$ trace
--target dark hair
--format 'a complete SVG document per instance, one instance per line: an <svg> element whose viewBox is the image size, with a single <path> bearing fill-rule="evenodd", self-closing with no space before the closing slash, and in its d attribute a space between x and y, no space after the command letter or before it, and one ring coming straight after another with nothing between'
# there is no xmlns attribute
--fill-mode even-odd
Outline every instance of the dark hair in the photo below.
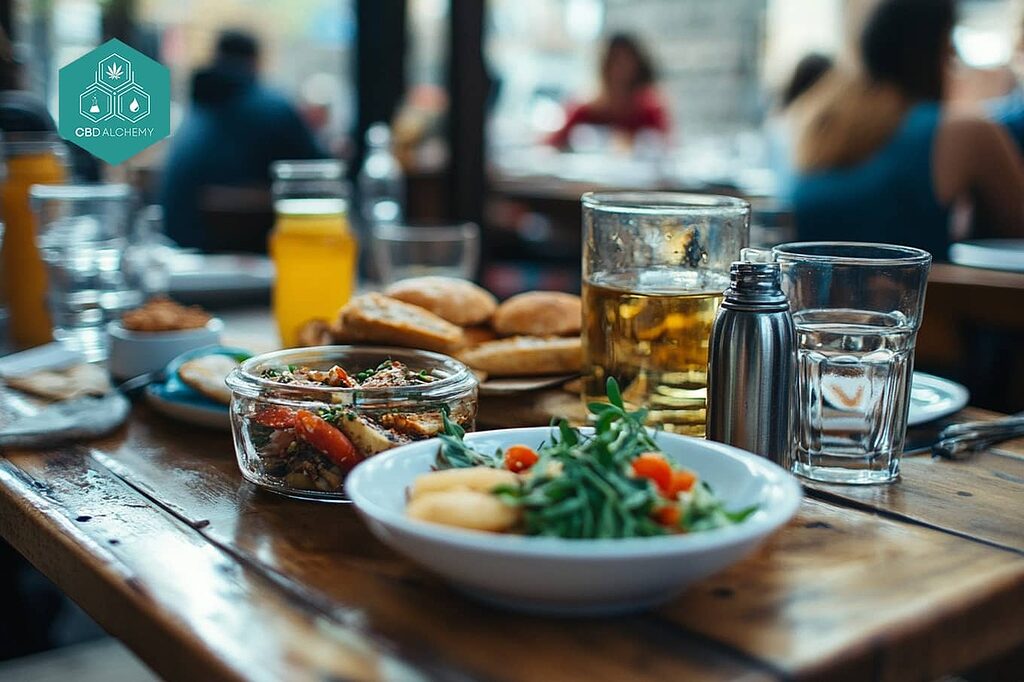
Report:
<svg viewBox="0 0 1024 682"><path fill-rule="evenodd" d="M872 80L894 85L912 99L941 100L944 87L944 70L950 35L956 20L954 0L883 0L870 15L861 36L860 47L865 69Z"/></svg>
<svg viewBox="0 0 1024 682"><path fill-rule="evenodd" d="M257 60L259 52L259 44L257 38L249 32L236 29L229 29L221 32L216 43L216 59L224 61L249 62Z"/></svg>
<svg viewBox="0 0 1024 682"><path fill-rule="evenodd" d="M817 53L810 53L801 58L794 70L789 81L781 93L780 106L784 109L788 107L799 97L807 91L827 73L832 69L834 63L831 57Z"/></svg>
<svg viewBox="0 0 1024 682"><path fill-rule="evenodd" d="M615 33L610 36L601 62L602 74L606 71L609 63L614 52L618 50L624 50L630 53L636 64L636 76L633 83L634 89L652 84L656 79L656 74L653 62L638 39L631 35L624 33Z"/></svg>

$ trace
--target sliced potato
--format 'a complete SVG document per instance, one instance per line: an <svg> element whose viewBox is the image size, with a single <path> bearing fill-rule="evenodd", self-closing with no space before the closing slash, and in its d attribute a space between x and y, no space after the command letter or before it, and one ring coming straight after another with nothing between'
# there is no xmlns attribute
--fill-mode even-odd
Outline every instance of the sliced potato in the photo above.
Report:
<svg viewBox="0 0 1024 682"><path fill-rule="evenodd" d="M469 490L447 490L422 495L411 501L407 507L407 514L412 518L440 524L476 530L494 532L502 532L510 530L519 520L519 510L505 504L495 496L486 493Z"/></svg>
<svg viewBox="0 0 1024 682"><path fill-rule="evenodd" d="M414 482L409 496L412 500L426 494L457 490L465 490L485 493L489 493L499 485L517 485L520 479L514 472L488 467L480 466L478 467L450 469L433 472L419 476Z"/></svg>
<svg viewBox="0 0 1024 682"><path fill-rule="evenodd" d="M359 452L364 456L371 456L400 445L409 440L379 428L363 417L353 414L347 415L337 421L337 425L348 437Z"/></svg>
<svg viewBox="0 0 1024 682"><path fill-rule="evenodd" d="M379 417L381 424L388 428L410 436L423 439L432 437L442 432L443 428L442 416L440 412L432 412L430 413L400 413L384 414Z"/></svg>

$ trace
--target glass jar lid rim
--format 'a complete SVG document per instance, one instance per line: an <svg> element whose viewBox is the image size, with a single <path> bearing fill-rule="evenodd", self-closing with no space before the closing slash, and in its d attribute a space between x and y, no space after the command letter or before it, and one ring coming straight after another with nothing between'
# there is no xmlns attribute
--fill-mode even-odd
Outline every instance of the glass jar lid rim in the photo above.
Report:
<svg viewBox="0 0 1024 682"><path fill-rule="evenodd" d="M124 199L132 196L134 190L130 185L122 183L85 183L81 184L35 184L30 187L30 196L35 199L80 200L103 200Z"/></svg>
<svg viewBox="0 0 1024 682"><path fill-rule="evenodd" d="M254 356L246 360L229 375L228 384L233 389L250 389L287 392L292 390L322 395L355 394L375 398L397 395L408 397L441 389L459 389L467 380L475 382L475 377L467 366L455 359L440 353L418 349L396 347L331 345L278 350ZM352 353L378 354L382 359L398 355L411 355L430 360L451 370L451 374L437 381L398 387L346 387L295 385L282 383L260 376L255 369L275 362L279 365L292 364L286 361L318 353L323 354L326 358Z"/></svg>
<svg viewBox="0 0 1024 682"><path fill-rule="evenodd" d="M342 161L335 159L310 159L306 160L280 160L272 162L270 166L271 174L275 179L286 180L322 179L333 180L342 178L345 171L345 165Z"/></svg>

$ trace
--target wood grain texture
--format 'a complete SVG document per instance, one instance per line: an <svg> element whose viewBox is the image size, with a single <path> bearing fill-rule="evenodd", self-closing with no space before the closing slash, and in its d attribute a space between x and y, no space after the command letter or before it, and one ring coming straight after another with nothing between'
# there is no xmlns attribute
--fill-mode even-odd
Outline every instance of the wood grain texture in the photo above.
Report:
<svg viewBox="0 0 1024 682"><path fill-rule="evenodd" d="M478 676L505 679L543 679L558 671L558 678L599 680L638 679L760 679L772 676L763 666L674 629L666 629L646 618L570 621L572 636L566 636L566 621L511 615L467 600L430 575L399 558L370 535L349 505L312 504L261 492L240 479L229 437L215 432L198 433L191 445L168 446L164 440L168 422L142 409L122 437L100 444L98 457L116 473L179 515L217 546L227 547L246 563L255 563L290 583L293 598L330 605L355 614L370 628L419 658L430 653ZM552 662L561 659L573 662L570 670ZM511 648L530 655L506 656Z"/></svg>
<svg viewBox="0 0 1024 682"><path fill-rule="evenodd" d="M866 501L837 496L833 502L807 499L798 518L751 558L697 586L656 613L619 619L551 620L506 613L470 601L374 540L349 506L300 502L261 492L240 479L229 434L171 422L140 405L121 432L90 445L40 453L14 452L0 462L0 532L162 675L172 679L559 679L772 679L784 677L842 679L926 679L969 667L1024 645L1024 556L926 526L959 523L956 532L990 541L1000 520L1010 525L1019 511L986 502L1017 490L990 472L989 457L1019 461L997 452L961 464L921 459L921 467L937 479L972 480L973 497L956 496L978 514L991 513L998 523L970 526L923 495L929 486L921 474L894 487L915 505L904 517L895 499L874 501L882 517Z"/></svg>
<svg viewBox="0 0 1024 682"><path fill-rule="evenodd" d="M848 486L809 482L805 483L811 494L825 500L878 511L899 518L982 541L1024 554L1024 438L1006 442L963 461L936 460L927 454L904 457L901 463L901 479L897 484L880 486ZM970 408L957 415L961 421L997 418L995 413Z"/></svg>
<svg viewBox="0 0 1024 682"><path fill-rule="evenodd" d="M0 534L81 605L106 629L123 640L149 665L168 679L322 679L326 677L365 679L379 677L384 670L413 670L365 634L307 608L295 608L272 584L218 550L192 529L176 521L122 482L93 465L84 450L72 449L60 453L13 455L0 463Z"/></svg>
<svg viewBox="0 0 1024 682"><path fill-rule="evenodd" d="M799 516L756 555L695 587L682 599L662 610L665 617L718 641L723 641L796 676L859 679L931 679L1017 647L1024 632L1024 558L930 530L806 499Z"/></svg>

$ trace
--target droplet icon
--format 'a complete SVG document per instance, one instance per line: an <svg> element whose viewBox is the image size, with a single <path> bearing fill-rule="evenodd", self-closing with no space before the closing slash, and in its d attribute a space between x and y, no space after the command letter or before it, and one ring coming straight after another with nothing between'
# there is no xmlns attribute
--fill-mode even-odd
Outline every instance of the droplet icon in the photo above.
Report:
<svg viewBox="0 0 1024 682"><path fill-rule="evenodd" d="M138 98L134 98L129 105L129 110L133 113L138 112L140 105L137 99Z"/></svg>

